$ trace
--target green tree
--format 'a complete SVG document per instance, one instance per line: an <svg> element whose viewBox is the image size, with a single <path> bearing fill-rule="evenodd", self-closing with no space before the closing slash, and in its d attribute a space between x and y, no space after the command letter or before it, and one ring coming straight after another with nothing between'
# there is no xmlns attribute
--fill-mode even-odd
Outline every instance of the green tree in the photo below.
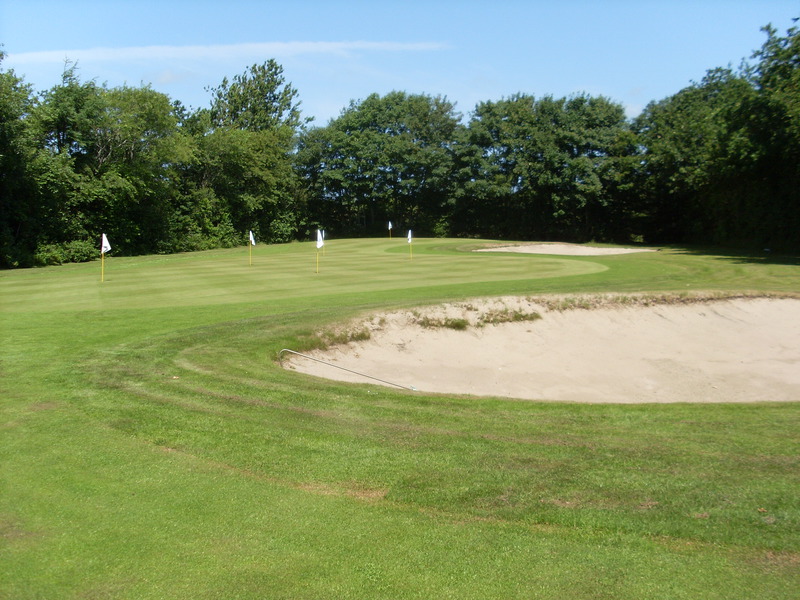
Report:
<svg viewBox="0 0 800 600"><path fill-rule="evenodd" d="M176 183L169 175L173 165L186 158L184 146L179 141L176 112L168 97L147 87L123 87L110 89L80 82L73 66L65 70L61 84L44 93L41 102L32 115L45 156L38 163L37 177L42 207L43 236L39 245L66 244L79 241L95 244L100 233L105 232L115 240L115 252L140 253L162 250L167 243Z"/></svg>
<svg viewBox="0 0 800 600"><path fill-rule="evenodd" d="M183 193L198 204L198 216L204 224L202 228L213 233L223 245L239 242L247 230L254 230L262 240L277 242L288 241L294 237L303 219L303 208L296 194L296 179L292 164L293 142L297 132L303 125L297 91L283 78L283 70L275 61L271 60L261 65L254 65L230 82L225 78L219 86L211 89L212 97L211 108L193 114L187 124L193 138L194 158L184 171L187 184ZM190 208L181 212L184 216L193 212Z"/></svg>
<svg viewBox="0 0 800 600"><path fill-rule="evenodd" d="M560 99L545 97L538 100L528 95L517 95L497 102L485 102L478 105L457 148L460 186L454 223L459 233L523 239L566 239L582 241L618 235L627 228L620 223L610 224L612 216L621 219L625 217L616 207L612 193L624 187L619 172L635 151L622 107L602 97L596 98L583 95Z"/></svg>
<svg viewBox="0 0 800 600"><path fill-rule="evenodd" d="M756 62L735 72L730 69L711 69L702 80L661 101L651 103L634 124L643 150L640 205L646 238L654 242L688 241L731 245L797 249L800 245L797 234L800 223L800 50L800 37L796 28L790 29L785 37L779 37L773 28L766 27L767 41L753 56Z"/></svg>
<svg viewBox="0 0 800 600"><path fill-rule="evenodd" d="M102 199L97 207L98 218L93 229L100 228L114 234L119 247L133 253L169 250L171 242L171 222L173 218L176 191L175 166L191 158L191 151L178 127L177 109L167 96L148 87L132 87L124 86L103 91L104 111L96 124L95 144L92 148L91 177L87 176L85 185L91 189L91 193L84 192L82 196Z"/></svg>
<svg viewBox="0 0 800 600"><path fill-rule="evenodd" d="M202 137L198 144L199 160L197 165L201 186L210 188L222 204L225 217L233 232L244 232L250 229L259 232L261 238L273 241L288 241L285 235L272 235L272 222L285 216L286 205L291 199L289 195L293 174L286 149L288 145L287 130L250 132L236 129L220 128Z"/></svg>
<svg viewBox="0 0 800 600"><path fill-rule="evenodd" d="M42 94L42 102L38 105L35 118L43 144L55 154L64 154L74 159L78 170L92 161L91 147L96 144L97 124L101 121L104 110L102 95L103 88L96 85L94 81L81 82L75 64L67 62L60 83Z"/></svg>
<svg viewBox="0 0 800 600"><path fill-rule="evenodd" d="M757 62L745 69L745 74L756 92L743 100L739 110L732 115L732 129L735 133L725 156L732 177L727 192L742 217L728 229L729 237L761 246L798 250L800 246L800 237L797 233L800 228L800 30L796 27L789 29L784 36L779 36L773 27L768 26L763 29L768 38L753 57ZM746 187L740 184L743 178L748 179Z"/></svg>
<svg viewBox="0 0 800 600"><path fill-rule="evenodd" d="M36 153L27 118L35 104L31 87L11 70L7 71L0 69L0 267L29 266L32 262L38 231L37 195L31 169ZM0 68L5 56L0 50Z"/></svg>
<svg viewBox="0 0 800 600"><path fill-rule="evenodd" d="M661 101L650 103L634 123L643 150L641 174L641 211L644 216L643 229L646 239L651 242L712 241L711 224L709 218L708 195L722 169L722 146L728 134L730 115L752 91L748 83L729 69L714 69L700 83L696 83Z"/></svg>
<svg viewBox="0 0 800 600"><path fill-rule="evenodd" d="M89 243L90 238L101 233L92 231L91 222L96 216L91 199L87 200L81 190L92 178L92 148L96 142L97 124L103 114L103 89L90 82L81 83L74 64L66 63L61 83L43 93L26 120L36 151L30 162L30 170L34 183L34 196L31 200L31 205L37 213L37 229L34 247L37 262L57 262L79 258L66 252L66 248L76 243ZM88 253L84 252L80 259L89 259ZM39 255L47 257L40 260Z"/></svg>
<svg viewBox="0 0 800 600"><path fill-rule="evenodd" d="M303 124L297 90L285 81L282 68L275 60L271 59L264 63L252 65L245 73L235 76L231 82L225 77L218 87L208 88L212 95L212 100L210 112L212 125L217 128L222 127L230 127L250 131L275 130L284 127L294 130Z"/></svg>
<svg viewBox="0 0 800 600"><path fill-rule="evenodd" d="M445 234L447 230L453 184L452 146L460 121L452 104L444 98L394 91L382 97L374 93L360 102L354 102L326 127L313 129L302 136L299 142L296 164L308 189L310 217L331 227L335 224L341 232L360 235L377 233L385 227L388 219L426 234Z"/></svg>

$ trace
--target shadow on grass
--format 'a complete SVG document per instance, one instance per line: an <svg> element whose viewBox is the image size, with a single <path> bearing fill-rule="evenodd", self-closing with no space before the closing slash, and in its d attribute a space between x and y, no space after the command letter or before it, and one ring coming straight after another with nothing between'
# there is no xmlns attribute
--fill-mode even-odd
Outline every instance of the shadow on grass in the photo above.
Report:
<svg viewBox="0 0 800 600"><path fill-rule="evenodd" d="M740 264L748 264L800 265L800 253L790 253L774 251L768 248L760 250L718 247L714 246L672 245L666 245L662 247L679 253L708 256Z"/></svg>

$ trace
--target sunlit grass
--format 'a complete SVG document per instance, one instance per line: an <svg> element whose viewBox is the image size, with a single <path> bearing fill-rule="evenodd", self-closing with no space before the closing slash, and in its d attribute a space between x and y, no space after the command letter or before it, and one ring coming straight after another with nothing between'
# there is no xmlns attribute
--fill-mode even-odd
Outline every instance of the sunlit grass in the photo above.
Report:
<svg viewBox="0 0 800 600"><path fill-rule="evenodd" d="M0 273L2 431L0 435L0 596L12 598L435 598L789 598L800 585L800 506L796 492L800 471L799 404L598 406L424 395L371 386L332 383L280 369L276 354L361 313L487 295L560 295L557 301L579 306L584 292L613 294L618 300L644 292L792 293L800 290L797 260L695 253L679 249L615 256L571 258L463 252L483 242L417 239L411 261L404 240L330 240L316 274L314 245L256 246L250 268L246 249L157 257L113 258L106 263L106 282L99 283L99 263Z"/></svg>

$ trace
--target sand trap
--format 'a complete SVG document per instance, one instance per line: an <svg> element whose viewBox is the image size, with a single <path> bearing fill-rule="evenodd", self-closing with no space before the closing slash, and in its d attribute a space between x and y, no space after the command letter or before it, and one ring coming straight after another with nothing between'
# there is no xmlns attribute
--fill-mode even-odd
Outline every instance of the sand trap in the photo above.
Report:
<svg viewBox="0 0 800 600"><path fill-rule="evenodd" d="M734 299L649 306L612 306L557 310L550 299L497 298L377 315L357 326L370 329L370 340L338 346L313 356L390 382L428 392L564 401L608 403L729 402L800 401L800 299ZM283 364L293 369L326 378L362 383L375 381L303 358L295 357ZM501 318L537 312L539 320L498 323ZM465 330L455 330L443 324L450 318L450 326L467 320L472 324Z"/></svg>
<svg viewBox="0 0 800 600"><path fill-rule="evenodd" d="M495 246L486 248L482 248L476 251L483 252L509 252L558 255L585 256L593 256L622 254L644 252L651 252L656 250L644 248L600 247L585 246L573 244L561 243L536 243L534 244L520 244L504 246Z"/></svg>

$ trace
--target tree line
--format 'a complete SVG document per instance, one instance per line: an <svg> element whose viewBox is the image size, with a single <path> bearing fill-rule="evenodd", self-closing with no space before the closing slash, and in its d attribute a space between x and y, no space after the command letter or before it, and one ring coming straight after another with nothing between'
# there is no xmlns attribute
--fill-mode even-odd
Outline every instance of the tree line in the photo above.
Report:
<svg viewBox="0 0 800 600"><path fill-rule="evenodd" d="M782 36L768 26L764 45L737 69L718 68L670 97L650 103L637 118L627 119L622 105L601 96L539 97L523 94L479 103L465 120L445 97L397 91L353 101L325 126L316 126L302 115L299 92L285 80L282 67L271 59L211 88L209 107L191 110L148 86L110 88L80 78L75 64L66 64L60 84L39 94L12 70L3 70L0 51L0 268L25 267L97 258L100 233L105 232L120 254L169 253L245 244L250 229L265 243L307 239L318 226L339 237L383 235L388 221L421 235L530 240L712 244L800 250L800 36L795 26Z"/></svg>

